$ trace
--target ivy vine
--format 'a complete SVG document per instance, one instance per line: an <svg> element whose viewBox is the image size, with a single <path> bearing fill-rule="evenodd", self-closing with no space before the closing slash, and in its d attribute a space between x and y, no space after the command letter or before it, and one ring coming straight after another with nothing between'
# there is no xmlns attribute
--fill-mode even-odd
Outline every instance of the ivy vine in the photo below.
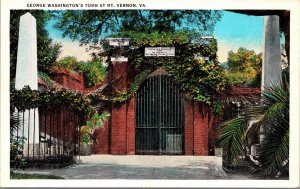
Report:
<svg viewBox="0 0 300 189"><path fill-rule="evenodd" d="M122 102L128 100L132 95L136 93L141 83L145 78L152 70L148 69L146 69L137 75L134 80L131 84L127 91L118 91L117 94L111 95L110 96L99 93L92 93L88 95L88 98L91 99L92 104L95 104L99 102L100 101L107 101L115 103L116 102Z"/></svg>
<svg viewBox="0 0 300 189"><path fill-rule="evenodd" d="M89 99L84 96L80 93L78 93L64 89L57 90L52 88L53 89L43 91L33 90L28 86L26 86L20 90L12 89L10 93L11 106L18 109L19 111L23 111L27 109L31 109L35 108L44 107L46 106L55 108L55 107L64 105L74 111L88 118L95 113L95 111L91 104Z"/></svg>
<svg viewBox="0 0 300 189"><path fill-rule="evenodd" d="M178 32L154 32L150 34L146 33L138 33L126 32L115 35L112 37L131 37L130 46L123 49L109 46L104 42L103 45L106 50L106 55L110 56L115 54L124 55L128 57L133 66L137 71L146 70L154 70L158 68L162 68L172 75L173 77L181 86L186 92L186 97L191 99L211 105L213 101L212 97L226 88L226 80L222 69L218 64L216 52L217 52L217 43L216 39L211 39L211 41L207 43L207 41L196 41L195 33L187 31L180 31ZM175 47L175 57L144 57L145 47ZM120 102L128 99L128 96L134 94L132 88L137 89L135 85L139 81L135 81L132 83L133 87L129 87L128 91L123 91L116 94L112 97L107 97L104 95L98 95L99 99L116 101ZM210 60L197 59L196 56L208 57ZM140 77L136 77L136 80Z"/></svg>
<svg viewBox="0 0 300 189"><path fill-rule="evenodd" d="M53 86L53 81L52 80L46 73L42 72L38 72L38 77L40 77L45 83L48 88L52 88Z"/></svg>
<svg viewBox="0 0 300 189"><path fill-rule="evenodd" d="M219 65L217 59L217 43L214 38L208 43L195 42L195 37L193 33L185 31L172 33L164 32L159 33L155 32L151 34L143 33L120 33L112 37L131 37L130 46L120 51L119 47L111 47L104 43L103 46L106 50L105 56L110 56L117 52L123 54L128 57L134 69L139 72L127 90L123 91L117 91L114 94L92 93L87 96L71 91L64 89L59 90L55 89L44 91L31 90L28 86L20 90L11 89L11 105L21 111L26 109L37 108L43 106L50 106L55 107L58 105L65 105L77 112L89 117L95 113L93 105L100 101L119 103L127 100L136 93L141 82L153 71L158 68L162 68L168 72L182 88L186 93L186 97L210 105L219 113L221 106L217 101L213 102L213 96L215 96L226 87L226 83L223 71ZM175 57L144 57L145 47L171 47L175 47ZM210 60L196 59L195 56L201 56L208 57Z"/></svg>

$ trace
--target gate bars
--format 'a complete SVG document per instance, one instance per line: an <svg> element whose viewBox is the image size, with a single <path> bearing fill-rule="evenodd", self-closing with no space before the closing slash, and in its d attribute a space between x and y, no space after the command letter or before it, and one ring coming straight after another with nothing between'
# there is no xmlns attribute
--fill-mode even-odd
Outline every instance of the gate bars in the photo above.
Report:
<svg viewBox="0 0 300 189"><path fill-rule="evenodd" d="M43 107L39 107L39 108L16 112L21 119L20 121L19 128L11 134L11 139L19 139L26 138L22 140L20 149L22 152L20 156L26 159L29 163L36 164L59 164L68 163L72 160L74 155L78 155L80 139L79 134L79 127L81 120L80 116L76 113L64 107L55 108ZM39 121L30 121L30 119L36 120L37 117Z"/></svg>
<svg viewBox="0 0 300 189"><path fill-rule="evenodd" d="M169 75L156 75L145 80L138 92L136 96L136 154L183 154L184 149L183 148L184 134L183 130L184 118L182 94L180 89Z"/></svg>

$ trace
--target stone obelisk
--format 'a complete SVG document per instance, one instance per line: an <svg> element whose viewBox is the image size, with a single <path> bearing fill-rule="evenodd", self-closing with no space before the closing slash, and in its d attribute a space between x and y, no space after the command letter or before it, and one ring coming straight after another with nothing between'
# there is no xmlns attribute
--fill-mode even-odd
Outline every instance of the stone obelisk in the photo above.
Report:
<svg viewBox="0 0 300 189"><path fill-rule="evenodd" d="M279 20L279 16L265 16L264 19L264 26L263 47L262 68L262 82L261 89L263 90L267 87L271 85L279 85L281 82L282 75L281 62L280 39Z"/></svg>
<svg viewBox="0 0 300 189"><path fill-rule="evenodd" d="M271 16L265 16L264 19L264 25L263 46L262 69L262 73L261 90L263 91L267 89L268 87L276 85L280 85L282 81L281 55L280 46L280 37L279 20L279 16L273 15ZM260 143L263 143L265 136L268 131L267 127L261 127L260 130Z"/></svg>
<svg viewBox="0 0 300 189"><path fill-rule="evenodd" d="M21 89L25 86L28 86L32 89L38 89L37 63L37 41L36 20L30 13L26 13L20 17L19 35L18 42L17 63L16 70L16 74L15 89ZM23 151L24 155L29 155L38 154L39 132L39 126L38 119L39 121L38 109L30 109L32 110L27 110L23 113L20 113L21 117L24 118L24 127L20 128L19 132L26 138L24 147Z"/></svg>

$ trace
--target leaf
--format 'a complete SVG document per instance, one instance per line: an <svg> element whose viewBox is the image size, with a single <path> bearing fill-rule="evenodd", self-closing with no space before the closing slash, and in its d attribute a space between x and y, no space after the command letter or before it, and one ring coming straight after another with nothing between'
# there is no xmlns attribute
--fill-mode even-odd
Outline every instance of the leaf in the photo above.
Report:
<svg viewBox="0 0 300 189"><path fill-rule="evenodd" d="M217 144L220 145L225 153L225 160L229 163L233 162L237 157L239 154L243 153L244 146L245 140L245 136L247 128L246 125L247 121L246 121L245 117L239 117L226 122L221 125L220 136L218 140L217 139Z"/></svg>

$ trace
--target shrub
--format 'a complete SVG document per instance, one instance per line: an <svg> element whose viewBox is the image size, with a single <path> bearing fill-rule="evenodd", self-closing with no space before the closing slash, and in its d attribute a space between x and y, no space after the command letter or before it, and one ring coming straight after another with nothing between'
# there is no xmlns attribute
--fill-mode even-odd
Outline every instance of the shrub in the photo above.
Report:
<svg viewBox="0 0 300 189"><path fill-rule="evenodd" d="M101 114L95 114L87 121L85 126L82 126L80 130L81 140L83 143L87 144L92 141L96 141L96 138L94 137L94 133L96 129L102 127L105 122L110 116L110 114L106 112L102 112Z"/></svg>
<svg viewBox="0 0 300 189"><path fill-rule="evenodd" d="M227 81L228 84L233 86L242 85L250 86L254 86L258 87L260 84L259 80L260 82L259 76L254 69L252 71L250 67L248 70L241 72L243 71L230 71L226 70L225 73L225 77Z"/></svg>
<svg viewBox="0 0 300 189"><path fill-rule="evenodd" d="M76 67L77 59L75 57L71 56L67 56L63 58L58 61L54 64L53 69L54 70L61 68L65 69L69 71L74 71L74 70Z"/></svg>
<svg viewBox="0 0 300 189"><path fill-rule="evenodd" d="M76 66L76 70L83 72L85 77L86 85L86 86L91 87L89 86L94 86L101 82L105 79L106 75L106 69L100 59L95 59L89 62L79 62Z"/></svg>
<svg viewBox="0 0 300 189"><path fill-rule="evenodd" d="M10 148L10 167L14 169L16 169L21 168L21 169L26 167L26 163L27 163L24 158L21 157L23 148L23 144L25 140L25 138L23 137L14 137L11 139Z"/></svg>
<svg viewBox="0 0 300 189"><path fill-rule="evenodd" d="M52 80L46 73L42 72L38 72L38 77L40 77L45 83L48 88L52 88L53 86L53 81Z"/></svg>

